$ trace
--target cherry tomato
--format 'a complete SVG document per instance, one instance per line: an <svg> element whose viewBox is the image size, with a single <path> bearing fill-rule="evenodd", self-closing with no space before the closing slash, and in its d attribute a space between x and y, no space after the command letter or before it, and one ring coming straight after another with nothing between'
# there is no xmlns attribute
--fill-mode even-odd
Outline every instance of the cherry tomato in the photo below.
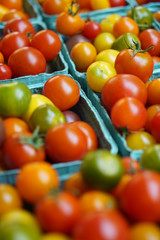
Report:
<svg viewBox="0 0 160 240"><path fill-rule="evenodd" d="M158 142L160 142L160 128L159 124L160 118L160 111L158 111L153 117L150 124L151 132L154 137L157 141Z"/></svg>
<svg viewBox="0 0 160 240"><path fill-rule="evenodd" d="M160 104L160 99L159 90L160 82L160 78L156 78L158 79L154 79L149 85L147 89L148 99L148 103L152 105L155 104Z"/></svg>
<svg viewBox="0 0 160 240"><path fill-rule="evenodd" d="M140 101L135 98L131 97L124 97L119 100L114 104L112 109L111 112L111 118L116 128L121 129L126 128L130 131L137 131L144 127L146 121L147 115L146 110L144 106Z"/></svg>
<svg viewBox="0 0 160 240"><path fill-rule="evenodd" d="M143 170L143 171L135 173L132 178L130 182L127 184L123 192L123 195L121 195L121 207L130 218L135 221L143 221L158 222L160 218L160 208L158 207L160 203L160 177L158 173L153 171L145 170Z"/></svg>
<svg viewBox="0 0 160 240"><path fill-rule="evenodd" d="M108 0L90 0L91 8L93 10L97 10L101 9L110 8L110 1Z"/></svg>
<svg viewBox="0 0 160 240"><path fill-rule="evenodd" d="M137 99L143 103L145 106L147 99L147 90L145 85L142 80L134 75L128 74L118 74L108 80L103 87L102 92L102 96L101 94L103 104L105 108L109 111L110 111L114 104L120 99L124 97L133 97Z"/></svg>
<svg viewBox="0 0 160 240"><path fill-rule="evenodd" d="M58 34L51 30L42 30L38 32L33 36L33 37L31 41L31 46L37 49L43 54L46 59L47 60L51 60L56 57L59 53L61 48L61 41L58 35Z"/></svg>
<svg viewBox="0 0 160 240"><path fill-rule="evenodd" d="M92 40L93 39L99 34L101 33L101 29L99 23L97 23L97 22L93 20L90 20L86 22L83 29L83 35L88 38Z"/></svg>
<svg viewBox="0 0 160 240"><path fill-rule="evenodd" d="M89 214L84 215L80 218L73 231L73 239L80 240L85 240L83 239L92 240L105 240L103 239L112 240L128 240L129 238L129 229L128 224L126 220L119 212L115 210L113 211L108 210L104 210L102 211L95 211Z"/></svg>
<svg viewBox="0 0 160 240"><path fill-rule="evenodd" d="M6 60L8 60L9 56L16 50L23 47L28 47L30 44L29 38L24 34L20 32L12 32L4 36L3 40L2 38L1 46L1 50Z"/></svg>
<svg viewBox="0 0 160 240"><path fill-rule="evenodd" d="M115 39L114 35L111 33L107 32L103 32L99 34L97 34L99 35L95 38L93 43L98 53L101 51L108 49L111 49L113 42L114 44Z"/></svg>
<svg viewBox="0 0 160 240"><path fill-rule="evenodd" d="M79 33L77 34L76 34L72 36L69 37L66 42L66 45L69 52L70 53L73 47L76 43L83 42L90 42L91 44L91 41L87 38L81 34Z"/></svg>
<svg viewBox="0 0 160 240"><path fill-rule="evenodd" d="M131 157L127 156L123 157L122 158L122 162L126 173L133 173L140 170L141 168L139 161L136 160Z"/></svg>
<svg viewBox="0 0 160 240"><path fill-rule="evenodd" d="M47 232L53 232L70 233L77 221L80 215L79 200L73 195L67 192L63 191L60 191L62 192L53 193L45 197L39 201L38 202L35 206L35 213L42 229Z"/></svg>
<svg viewBox="0 0 160 240"><path fill-rule="evenodd" d="M110 14L109 16L101 20L100 25L102 32L109 32L113 34L113 28L115 23L121 16L117 14Z"/></svg>
<svg viewBox="0 0 160 240"><path fill-rule="evenodd" d="M95 131L92 126L87 123L83 121L76 121L70 124L77 126L85 135L87 139L87 152L94 150L98 148L98 139Z"/></svg>
<svg viewBox="0 0 160 240"><path fill-rule="evenodd" d="M0 4L1 4L6 7L10 9L13 9L22 10L23 2L22 0L0 0Z"/></svg>
<svg viewBox="0 0 160 240"><path fill-rule="evenodd" d="M35 30L33 25L32 24L28 19L24 19L20 18L21 19L12 19L8 21L5 25L3 30L3 34L4 36L10 32L16 31L21 32L25 34L29 34L30 38L31 37L35 34Z"/></svg>
<svg viewBox="0 0 160 240"><path fill-rule="evenodd" d="M148 3L148 0L136 0L136 2L140 5L142 5Z"/></svg>
<svg viewBox="0 0 160 240"><path fill-rule="evenodd" d="M153 65L153 60L149 53L146 52L142 53L136 53L133 57L134 51L135 50L129 49L123 49L118 55L115 62L115 68L118 74L119 73L126 73L135 75L139 77L144 82L146 82L151 76L153 71L154 63Z"/></svg>
<svg viewBox="0 0 160 240"><path fill-rule="evenodd" d="M126 1L124 0L109 0L111 5L111 7L116 7L125 6L126 5Z"/></svg>
<svg viewBox="0 0 160 240"><path fill-rule="evenodd" d="M128 17L122 17L117 21L116 21L115 25L114 23L113 32L114 36L117 38L121 35L125 33L132 33L136 35L140 34L139 33L139 28L136 22L132 19Z"/></svg>
<svg viewBox="0 0 160 240"><path fill-rule="evenodd" d="M11 9L11 10L4 14L1 21L4 22L8 22L9 20L16 19L20 19L20 18L24 19L28 19L31 17L26 13L15 9Z"/></svg>
<svg viewBox="0 0 160 240"><path fill-rule="evenodd" d="M2 53L0 51L0 63L4 63L4 57ZM1 41L2 41L2 40L1 39Z"/></svg>
<svg viewBox="0 0 160 240"><path fill-rule="evenodd" d="M144 49L145 49L150 46L153 45L151 49L147 51L149 52L151 56L159 56L160 54L160 47L159 49L160 41L160 32L159 32L155 29L147 29L143 31L138 35L139 40L140 38L141 44L141 48Z"/></svg>
<svg viewBox="0 0 160 240"><path fill-rule="evenodd" d="M12 169L19 168L27 163L32 162L40 161L44 161L45 159L45 154L43 146L39 146L38 150L35 144L35 146L34 147L35 141L34 143L32 139L32 145L28 144L27 139L27 137L29 137L33 136L33 134L28 132L17 133L13 135L12 135L5 140L2 151L3 157L4 162L8 169Z"/></svg>
<svg viewBox="0 0 160 240"><path fill-rule="evenodd" d="M74 45L71 51L71 57L73 61L75 64L77 70L81 72L85 72L91 63L93 63L95 60L97 53L96 49L91 43L87 42L81 42Z"/></svg>
<svg viewBox="0 0 160 240"><path fill-rule="evenodd" d="M159 22L160 22L160 10L157 10L157 11L153 13L153 17Z"/></svg>
<svg viewBox="0 0 160 240"><path fill-rule="evenodd" d="M46 0L44 1L43 2L42 7L44 12L47 14L51 15L56 14L58 14L62 12L67 9L67 7L71 4L71 0Z"/></svg>
<svg viewBox="0 0 160 240"><path fill-rule="evenodd" d="M22 208L22 200L16 188L15 187L8 184L5 184L1 183L0 186L0 217L8 212L13 211L11 210Z"/></svg>
<svg viewBox="0 0 160 240"><path fill-rule="evenodd" d="M79 0L77 1L81 9L88 8L92 7L90 5L90 0Z"/></svg>
<svg viewBox="0 0 160 240"><path fill-rule="evenodd" d="M160 104L156 104L154 105L153 105L147 108L147 120L145 125L145 129L150 132L151 130L151 125L150 127L151 123L151 122L153 118L156 114L159 110L160 112Z"/></svg>
<svg viewBox="0 0 160 240"><path fill-rule="evenodd" d="M118 184L111 190L111 194L116 198L119 200L121 196L123 193L123 191L128 183L132 178L132 174L125 173L125 175L124 173Z"/></svg>
<svg viewBox="0 0 160 240"><path fill-rule="evenodd" d="M0 64L0 80L2 80L11 79L12 75L12 72L8 65L1 63Z"/></svg>
<svg viewBox="0 0 160 240"><path fill-rule="evenodd" d="M97 55L95 61L104 61L110 63L112 66L113 67L115 66L115 62L116 58L119 53L119 51L112 49L105 49L107 50L100 51Z"/></svg>
<svg viewBox="0 0 160 240"><path fill-rule="evenodd" d="M152 57L154 64L160 63L160 57L156 56L152 56Z"/></svg>
<svg viewBox="0 0 160 240"><path fill-rule="evenodd" d="M18 174L16 178L16 186L21 197L25 200L30 203L35 203L47 194L53 189L59 187L59 183L58 174L57 172L50 163L46 162L36 162L32 163L29 163L23 166Z"/></svg>
<svg viewBox="0 0 160 240"><path fill-rule="evenodd" d="M80 96L80 92L78 84L74 81L74 79L68 76L62 75L57 75L53 77L49 79L48 79L44 85L42 92L44 96L45 95L48 98L61 110L66 110L74 106L79 100Z"/></svg>
<svg viewBox="0 0 160 240"><path fill-rule="evenodd" d="M87 151L87 139L84 133L76 126L68 123L63 123L65 124L60 124L52 128L47 132L45 140L46 150L47 153L51 160L58 163L59 162L66 162L78 160L82 160L81 159Z"/></svg>
<svg viewBox="0 0 160 240"><path fill-rule="evenodd" d="M67 123L70 123L76 121L81 121L81 120L78 114L70 110L66 110L64 111L63 112L63 113L65 117Z"/></svg>
<svg viewBox="0 0 160 240"><path fill-rule="evenodd" d="M8 137L16 133L23 132L29 132L30 130L29 131L29 127L26 123L26 122L19 118L7 118L3 120L5 126L6 132L6 137Z"/></svg>
<svg viewBox="0 0 160 240"><path fill-rule="evenodd" d="M34 48L30 47L24 47L14 51L10 56L8 60L8 66L11 68L13 77L19 77L29 75L35 75L40 73L44 73L46 69L46 61L42 53L38 50Z"/></svg>

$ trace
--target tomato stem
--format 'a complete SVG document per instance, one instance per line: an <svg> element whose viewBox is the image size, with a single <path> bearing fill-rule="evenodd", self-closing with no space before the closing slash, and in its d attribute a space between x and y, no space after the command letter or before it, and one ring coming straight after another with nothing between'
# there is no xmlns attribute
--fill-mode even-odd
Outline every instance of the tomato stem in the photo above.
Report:
<svg viewBox="0 0 160 240"><path fill-rule="evenodd" d="M78 5L77 0L72 0L70 7L68 7L68 13L73 16L74 16L78 13L79 9L79 3Z"/></svg>
<svg viewBox="0 0 160 240"><path fill-rule="evenodd" d="M23 144L30 145L34 147L35 149L39 151L41 146L45 145L44 144L44 141L42 137L40 137L39 132L39 126L37 126L34 131L32 135L33 136L26 136L28 135L20 136L19 139L20 143Z"/></svg>

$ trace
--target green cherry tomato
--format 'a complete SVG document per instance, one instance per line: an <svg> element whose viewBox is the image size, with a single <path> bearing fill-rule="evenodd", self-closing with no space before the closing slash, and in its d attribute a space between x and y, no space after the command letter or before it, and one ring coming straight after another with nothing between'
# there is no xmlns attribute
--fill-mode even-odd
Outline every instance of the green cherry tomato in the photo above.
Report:
<svg viewBox="0 0 160 240"><path fill-rule="evenodd" d="M143 168L158 171L160 172L160 144L156 144L152 146L151 146L145 150L144 151L141 158L141 164Z"/></svg>
<svg viewBox="0 0 160 240"><path fill-rule="evenodd" d="M39 130L40 133L45 133L52 127L56 125L61 123L65 123L66 122L64 114L55 106L47 104L45 104L40 106L32 113L29 123L32 130L34 130L38 125L40 129Z"/></svg>
<svg viewBox="0 0 160 240"><path fill-rule="evenodd" d="M143 31L144 30L152 27L153 19L153 15L150 11L150 10L142 6L137 6L128 11L127 16L130 17L138 24L140 31Z"/></svg>
<svg viewBox="0 0 160 240"><path fill-rule="evenodd" d="M0 116L4 117L21 117L27 110L29 106L31 98L31 92L28 87L24 83L18 82L11 82L13 83L8 83L0 84Z"/></svg>
<svg viewBox="0 0 160 240"><path fill-rule="evenodd" d="M105 190L107 191L113 189L119 182L124 172L124 168L121 159L118 155L114 155L109 152L108 150L103 149L99 149L87 153L83 158L82 160L81 171L84 181L89 187L101 190Z"/></svg>
<svg viewBox="0 0 160 240"><path fill-rule="evenodd" d="M126 33L124 34L123 34L116 39L112 45L112 47L111 48L116 50L121 51L124 49L126 49L130 46L134 47L135 49L136 45L135 43L137 43L138 41L140 47L141 45L141 43L139 39L135 34L131 33Z"/></svg>

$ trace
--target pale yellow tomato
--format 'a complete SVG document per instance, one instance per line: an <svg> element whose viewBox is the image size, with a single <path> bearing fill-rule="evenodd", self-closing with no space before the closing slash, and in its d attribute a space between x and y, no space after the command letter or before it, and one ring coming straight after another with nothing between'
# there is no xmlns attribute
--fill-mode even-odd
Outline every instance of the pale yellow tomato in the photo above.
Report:
<svg viewBox="0 0 160 240"><path fill-rule="evenodd" d="M110 63L113 67L115 66L115 62L116 58L119 53L119 51L112 49L106 49L108 50L104 50L100 52L99 53L96 57L95 61L104 61Z"/></svg>
<svg viewBox="0 0 160 240"><path fill-rule="evenodd" d="M121 16L117 14L111 14L105 18L110 21L114 24L121 18Z"/></svg>
<svg viewBox="0 0 160 240"><path fill-rule="evenodd" d="M22 116L23 120L26 120L24 121L29 122L29 120L34 110L39 106L45 104L49 104L54 106L53 102L45 96L40 94L32 94L31 97L31 99L29 107L26 113Z"/></svg>
<svg viewBox="0 0 160 240"><path fill-rule="evenodd" d="M112 45L116 38L115 38L113 34L107 32L103 32L101 33L95 38L93 43L98 53L103 50L110 49Z"/></svg>
<svg viewBox="0 0 160 240"><path fill-rule="evenodd" d="M106 32L113 33L113 28L114 24L109 20L105 18L106 19L103 19L100 23L101 30L102 32Z"/></svg>
<svg viewBox="0 0 160 240"><path fill-rule="evenodd" d="M101 92L104 85L110 78L116 75L116 71L114 67L111 66L111 64L103 61L96 61L89 66L87 70L87 82L89 86L93 91L97 92Z"/></svg>
<svg viewBox="0 0 160 240"><path fill-rule="evenodd" d="M92 10L97 10L101 9L110 8L111 7L110 2L109 0L90 0L90 2Z"/></svg>
<svg viewBox="0 0 160 240"><path fill-rule="evenodd" d="M39 239L42 240L72 240L67 236L62 234L54 233L47 233L49 234L45 234Z"/></svg>

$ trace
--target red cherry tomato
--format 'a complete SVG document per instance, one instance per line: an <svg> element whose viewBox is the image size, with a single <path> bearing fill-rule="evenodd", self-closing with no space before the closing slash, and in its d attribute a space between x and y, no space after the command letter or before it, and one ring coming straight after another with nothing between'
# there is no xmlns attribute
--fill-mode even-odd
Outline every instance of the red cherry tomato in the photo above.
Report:
<svg viewBox="0 0 160 240"><path fill-rule="evenodd" d="M83 29L83 35L88 38L90 39L94 39L97 35L101 33L101 28L99 24L100 23L95 22L97 21L91 20L87 22L86 22Z"/></svg>
<svg viewBox="0 0 160 240"><path fill-rule="evenodd" d="M0 80L1 80L11 79L12 75L12 72L9 66L5 64L1 63L0 64Z"/></svg>

